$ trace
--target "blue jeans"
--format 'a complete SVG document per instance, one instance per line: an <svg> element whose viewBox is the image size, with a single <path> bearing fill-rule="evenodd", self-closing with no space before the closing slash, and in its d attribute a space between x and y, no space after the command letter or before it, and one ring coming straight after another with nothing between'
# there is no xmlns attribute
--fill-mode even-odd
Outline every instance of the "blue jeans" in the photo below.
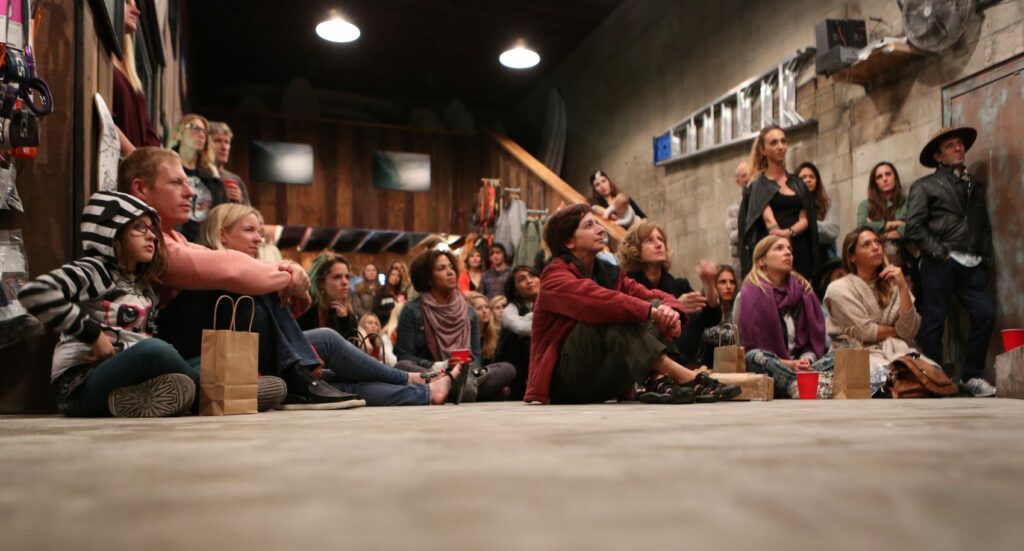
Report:
<svg viewBox="0 0 1024 551"><path fill-rule="evenodd" d="M987 271L981 266L967 268L950 258L944 260L924 256L920 265L921 299L917 302L923 318L918 336L918 341L925 356L941 363L943 358L942 339L951 295L956 295L962 308L969 313L970 329L961 377L964 381L981 376L984 370L989 340L995 324L995 308L986 287Z"/></svg>
<svg viewBox="0 0 1024 551"><path fill-rule="evenodd" d="M758 349L754 349L747 352L745 358L748 373L765 373L772 377L774 381L776 397L788 397L788 388L797 381L795 372L785 365L776 354ZM816 371L832 371L834 367L834 353L830 351L821 358L812 363L811 368Z"/></svg>
<svg viewBox="0 0 1024 551"><path fill-rule="evenodd" d="M253 330L260 333L260 373L281 376L283 372L290 368L297 367L313 369L319 366L320 360L316 355L310 342L289 311L281 305L279 297L276 293L254 297L257 305ZM240 327L243 317L240 310L238 321Z"/></svg>
<svg viewBox="0 0 1024 551"><path fill-rule="evenodd" d="M371 406L426 405L430 403L429 389L427 385L408 384L408 373L390 367L375 360L330 328L320 328L306 331L304 335L316 350L324 362L324 367L334 373L336 379L330 383L339 390L360 395Z"/></svg>
<svg viewBox="0 0 1024 551"><path fill-rule="evenodd" d="M133 345L97 365L80 385L71 393L66 403L60 405L64 414L70 417L99 417L111 415L107 403L109 393L118 388L140 384L160 375L179 373L189 376L197 386L196 398L198 398L199 371L197 367L191 367L171 345L157 338L150 338Z"/></svg>

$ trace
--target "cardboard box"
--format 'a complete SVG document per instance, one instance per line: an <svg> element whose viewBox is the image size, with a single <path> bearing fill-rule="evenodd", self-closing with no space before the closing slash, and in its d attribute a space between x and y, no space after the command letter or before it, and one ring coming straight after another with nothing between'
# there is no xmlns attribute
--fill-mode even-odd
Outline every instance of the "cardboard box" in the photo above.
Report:
<svg viewBox="0 0 1024 551"><path fill-rule="evenodd" d="M772 378L766 374L746 373L712 373L708 375L725 384L733 384L741 387L742 393L733 401L769 401L773 400L774 394L774 382Z"/></svg>
<svg viewBox="0 0 1024 551"><path fill-rule="evenodd" d="M1006 353L997 355L995 359L995 385L997 389L997 398L1009 398L1024 399L1024 347L1018 347Z"/></svg>

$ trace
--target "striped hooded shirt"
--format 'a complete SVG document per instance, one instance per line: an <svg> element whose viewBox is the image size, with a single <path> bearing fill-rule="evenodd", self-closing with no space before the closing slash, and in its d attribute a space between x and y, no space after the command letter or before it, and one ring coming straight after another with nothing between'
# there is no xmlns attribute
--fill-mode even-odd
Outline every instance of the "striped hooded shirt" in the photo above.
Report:
<svg viewBox="0 0 1024 551"><path fill-rule="evenodd" d="M51 380L55 380L70 367L92 363L84 357L102 332L110 337L115 349L120 351L152 335L156 297L149 285L140 285L129 275L120 272L115 256L114 243L119 231L140 216L150 215L158 233L159 219L156 211L139 199L125 193L104 191L93 194L84 208L81 229L85 256L39 277L22 288L18 298L28 311L52 329L61 332L61 338L54 353Z"/></svg>

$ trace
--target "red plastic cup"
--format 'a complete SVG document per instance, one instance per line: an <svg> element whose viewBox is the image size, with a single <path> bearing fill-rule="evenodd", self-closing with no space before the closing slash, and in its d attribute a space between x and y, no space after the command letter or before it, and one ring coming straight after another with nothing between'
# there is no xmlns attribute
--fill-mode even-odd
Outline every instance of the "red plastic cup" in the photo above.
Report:
<svg viewBox="0 0 1024 551"><path fill-rule="evenodd" d="M1024 329L1004 329L1002 332L1002 338L1005 352L1008 352L1016 348L1024 345Z"/></svg>
<svg viewBox="0 0 1024 551"><path fill-rule="evenodd" d="M230 180L230 179L224 181L225 188L229 188L232 189L237 190L239 189L238 182L235 180Z"/></svg>
<svg viewBox="0 0 1024 551"><path fill-rule="evenodd" d="M800 399L807 400L812 400L817 399L817 394L819 378L819 372L815 371L802 371L796 373L797 377L798 390Z"/></svg>
<svg viewBox="0 0 1024 551"><path fill-rule="evenodd" d="M470 361L471 351L467 349L462 349L458 350L453 350L450 355L455 359L456 359L463 364L468 364Z"/></svg>

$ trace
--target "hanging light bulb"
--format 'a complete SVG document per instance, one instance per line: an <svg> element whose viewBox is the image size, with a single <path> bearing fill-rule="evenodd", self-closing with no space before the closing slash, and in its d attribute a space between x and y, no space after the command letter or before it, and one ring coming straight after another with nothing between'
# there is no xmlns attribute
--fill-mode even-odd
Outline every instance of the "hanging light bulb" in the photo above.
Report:
<svg viewBox="0 0 1024 551"><path fill-rule="evenodd" d="M500 64L513 69L526 69L536 66L540 60L539 54L528 48L524 44L520 43L514 47L502 53L499 57Z"/></svg>
<svg viewBox="0 0 1024 551"><path fill-rule="evenodd" d="M328 41L339 43L345 43L354 41L360 37L361 33L358 27L340 16L336 11L332 10L328 19L318 24L315 29L318 36Z"/></svg>

